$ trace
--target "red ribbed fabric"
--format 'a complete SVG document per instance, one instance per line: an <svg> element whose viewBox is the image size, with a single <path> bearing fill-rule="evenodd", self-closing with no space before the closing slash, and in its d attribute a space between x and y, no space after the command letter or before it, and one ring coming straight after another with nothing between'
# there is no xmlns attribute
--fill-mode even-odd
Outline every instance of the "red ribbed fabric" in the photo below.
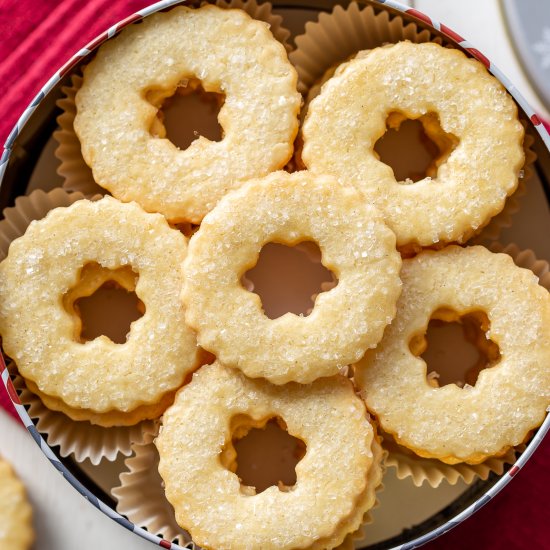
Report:
<svg viewBox="0 0 550 550"><path fill-rule="evenodd" d="M50 76L84 45L113 24L149 4L149 0L0 0L0 30L2 34L0 47L0 145L4 142L19 116ZM432 550L513 550L550 549L550 537L547 495L550 489L550 442L547 438L525 469L519 472L509 487L470 519L439 539L426 546ZM14 412L4 389L0 383L0 406Z"/></svg>
<svg viewBox="0 0 550 550"><path fill-rule="evenodd" d="M150 4L148 0L5 0L0 0L0 29L2 36L0 43L0 96L2 100L0 107L0 144L4 143L12 128L25 108L53 73L63 65L65 61L95 37L117 22Z"/></svg>

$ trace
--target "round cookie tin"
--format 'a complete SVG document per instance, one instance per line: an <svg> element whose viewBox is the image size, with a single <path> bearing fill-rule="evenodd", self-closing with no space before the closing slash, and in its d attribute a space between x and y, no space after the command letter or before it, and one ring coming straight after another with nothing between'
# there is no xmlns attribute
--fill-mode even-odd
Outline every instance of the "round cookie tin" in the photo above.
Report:
<svg viewBox="0 0 550 550"><path fill-rule="evenodd" d="M24 112L8 137L0 161L0 209L13 204L14 198L25 193L30 176L54 127L57 101L61 96L61 87L67 83L71 75L94 51L100 44L117 34L122 28L158 11L187 2L179 0L163 0L121 21L100 35L77 53L51 77ZM466 487L460 494L456 495L437 513L432 513L410 528L403 527L401 533L389 536L362 548L415 548L443 534L477 511L507 485L532 455L550 428L550 415L546 419L515 463L500 476L492 473L486 481L479 480ZM473 45L443 24L418 11L391 0L362 0L359 4L372 6L376 12L387 11L390 17L401 16L405 22L412 21L435 36L439 36L482 62L492 74L500 80L516 101L524 119L528 120L536 140L533 148L537 155L535 170L546 199L550 203L550 136L533 110L502 72ZM122 526L163 548L183 548L174 542L165 540L130 521L115 511L115 502L94 475L69 458L60 457L55 450L49 447L20 401L3 358L0 354L0 375L11 399L26 428L52 464L75 489L93 505ZM319 12L330 12L335 3L329 0L272 0L273 10L294 23L287 26L298 29L307 20L315 19ZM338 2L345 6L351 2L345 1Z"/></svg>

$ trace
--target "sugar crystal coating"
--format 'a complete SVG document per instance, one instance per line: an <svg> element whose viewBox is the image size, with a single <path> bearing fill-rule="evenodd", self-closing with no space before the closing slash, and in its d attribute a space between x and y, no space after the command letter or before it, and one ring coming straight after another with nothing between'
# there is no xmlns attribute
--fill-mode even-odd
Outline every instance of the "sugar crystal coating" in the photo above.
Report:
<svg viewBox="0 0 550 550"><path fill-rule="evenodd" d="M398 313L377 348L366 353L364 358L356 365L355 378L363 393L369 410L376 415L383 429L392 434L399 443L427 458L437 458L448 463L467 462L475 464L523 442L530 431L542 423L550 402L550 295L531 271L517 267L509 255L492 253L480 246L464 248L450 246L438 252L424 252L412 259L404 261L402 270L403 290L397 306ZM412 353L409 346L413 338L426 332L431 315L442 308L448 308L460 314L480 310L486 313L490 323L489 337L500 347L500 359L497 364L481 371L475 385L461 388L454 384L434 388L426 378L426 362Z"/></svg>
<svg viewBox="0 0 550 550"><path fill-rule="evenodd" d="M297 117L302 97L296 90L297 74L287 58L285 49L271 34L266 24L252 19L243 11L204 6L199 9L180 7L150 16L138 25L129 26L117 37L104 44L84 72L84 83L76 96L77 113L74 125L81 142L84 159L91 167L96 181L123 201L136 200L147 210L161 212L170 220L198 223L223 195L245 180L283 167L292 154L292 144L298 128ZM192 78L199 78L205 90L225 94L225 100L218 117L225 136L217 143L200 136L185 150L180 150L167 139L151 136L151 127L162 99L170 96L180 83Z"/></svg>
<svg viewBox="0 0 550 550"><path fill-rule="evenodd" d="M374 433L363 404L357 397L349 380L340 375L318 380L309 385L292 383L276 387L265 380L248 378L238 371L216 362L202 368L194 374L192 382L178 392L174 405L165 413L161 430L156 442L160 457L159 471L165 483L166 496L174 507L178 523L189 531L194 541L202 547L236 549L332 548L342 542L346 534L357 529L365 512L374 504L374 488L380 481L380 449L374 445ZM286 424L289 433L306 443L306 454L296 466L297 483L285 493L274 486L254 495L242 493L238 476L223 466L220 457L224 444L232 438L231 421L243 415L257 421L279 416ZM345 465L346 475L340 475Z"/></svg>
<svg viewBox="0 0 550 550"><path fill-rule="evenodd" d="M262 179L252 180L222 199L215 209L206 216L199 231L192 238L185 266L186 280L183 298L187 308L186 320L197 332L200 345L217 356L225 364L239 368L250 377L264 377L277 384L293 381L307 383L319 377L335 375L339 369L359 359L367 348L375 346L382 336L384 328L393 318L401 284L399 277L401 259L395 248L395 238L376 209L364 203L357 191L339 184L334 178L303 172L275 172ZM339 282L334 288L317 296L312 313L306 317L288 313L272 321L264 314L259 296L244 289L240 281L243 274L256 263L263 246L270 241L293 245L306 240L316 241L321 251L323 264L337 276Z"/></svg>
<svg viewBox="0 0 550 550"><path fill-rule="evenodd" d="M387 222L396 234L398 247L410 244L429 246L439 242L464 241L502 210L505 200L517 188L519 171L525 161L522 146L524 130L517 118L517 107L503 86L476 60L467 58L462 52L432 43L414 44L407 41L371 50L340 66L335 75L323 85L320 95L312 100L304 123L302 160L311 171L334 175L343 181L355 185L367 199L381 209ZM385 132L388 115L396 112L407 118L415 119L433 113L437 114L443 131L458 138L458 144L438 168L437 177L427 177L413 184L405 185L396 181L391 167L380 161L373 149L377 141Z"/></svg>
<svg viewBox="0 0 550 550"><path fill-rule="evenodd" d="M194 333L184 324L184 309L179 298L183 281L181 266L186 254L186 239L181 233L170 228L163 216L145 213L136 203L121 203L110 196L96 202L81 200L66 208L55 208L42 220L32 222L24 235L11 243L8 256L0 265L0 331L5 352L15 361L22 376L34 383L40 392L59 399L74 409L88 409L96 413L129 412L141 406L157 404L163 397L180 387L186 375L197 364L197 347ZM136 295L145 304L145 315L133 322L125 344L116 344L104 335L83 344L76 340L73 316L63 306L63 296L77 285L82 268L89 263L96 263L111 271L128 265L137 274Z"/></svg>

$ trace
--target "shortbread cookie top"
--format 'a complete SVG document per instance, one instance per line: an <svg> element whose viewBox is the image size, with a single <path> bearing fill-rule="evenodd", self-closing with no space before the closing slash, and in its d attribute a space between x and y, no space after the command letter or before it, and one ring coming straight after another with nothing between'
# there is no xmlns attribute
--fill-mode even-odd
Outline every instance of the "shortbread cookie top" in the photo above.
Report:
<svg viewBox="0 0 550 550"><path fill-rule="evenodd" d="M522 143L524 131L517 117L517 107L504 88L477 60L467 58L460 50L444 48L434 43L399 42L363 53L341 66L323 86L320 95L311 101L303 129L303 163L313 172L331 174L359 189L367 200L381 209L389 226L395 231L399 248L407 245L430 246L439 242L464 241L503 209L505 199L517 188L519 171L524 161ZM374 149L376 142L385 134L387 124L398 126L406 118L422 120L425 130L440 149L436 177L426 177L416 182L397 182L391 167L380 161ZM441 129L435 122L438 117Z"/></svg>
<svg viewBox="0 0 550 550"><path fill-rule="evenodd" d="M164 415L162 428L156 442L160 457L159 471L165 483L167 498L175 508L177 522L189 532L196 543L205 548L252 549L332 548L342 542L347 532L357 529L366 510L374 504L374 486L380 482L380 451L374 447L374 432L363 404L356 394L350 380L340 375L315 381L311 385L289 384L277 387L265 380L248 378L240 372L217 362L202 368L194 374L192 382L178 392L175 403ZM224 449L236 430L276 417L282 420L289 433L306 444L306 453L296 467L296 484L292 487L270 487L258 494L242 488L238 477L223 463Z"/></svg>
<svg viewBox="0 0 550 550"><path fill-rule="evenodd" d="M95 180L122 201L138 201L148 211L160 212L172 221L187 221L198 223L223 195L249 178L264 175L285 165L292 154L294 138L297 132L301 95L296 91L297 74L288 60L284 46L274 39L265 23L252 19L244 11L204 6L198 9L180 7L150 16L142 22L128 27L101 47L96 57L85 69L83 86L76 96L77 113L74 125L81 142L84 159L92 168ZM152 136L151 129L163 99L172 95L180 83L199 78L205 91L221 93L226 97L217 118L223 130L223 140L215 142L201 136L185 150L180 150L167 139Z"/></svg>
<svg viewBox="0 0 550 550"><path fill-rule="evenodd" d="M187 308L186 320L197 332L200 345L217 356L224 364L239 368L250 377L264 377L277 384L293 381L308 383L320 377L336 374L343 367L359 359L367 349L376 345L394 315L401 284L399 277L401 258L395 247L395 236L385 224L378 210L365 203L355 188L341 185L334 178L305 172L276 172L261 179L252 180L222 199L215 209L207 215L198 231L191 240L185 265L186 279L183 297ZM316 241L322 253L322 262L338 279L337 285L329 291L318 294L311 315L303 316L287 313L276 319L270 319L264 314L260 297L242 287L241 278L256 262L263 246L271 241L293 246L302 241Z"/></svg>
<svg viewBox="0 0 550 550"><path fill-rule="evenodd" d="M516 266L509 255L492 253L480 246L464 248L450 246L438 252L428 251L404 262L402 270L403 290L397 306L398 313L377 348L368 352L356 366L355 377L364 394L368 409L377 417L383 429L393 435L397 442L428 458L436 458L451 464L459 462L479 463L489 456L498 455L523 442L530 431L542 423L550 403L550 295L531 271ZM431 316L446 319L450 311L460 315L479 311L488 317L487 337L499 346L500 358L493 365L481 370L474 386L466 385L462 388L453 383L438 388L428 382L425 361L414 352L415 342L425 334Z"/></svg>
<svg viewBox="0 0 550 550"><path fill-rule="evenodd" d="M5 352L15 361L21 374L35 383L41 392L64 401L69 407L86 409L98 413L113 411L129 412L143 405L152 405L181 386L187 374L197 366L197 348L195 334L184 324L184 309L179 298L183 281L181 266L186 254L186 239L179 231L172 229L161 215L146 213L135 203L123 203L108 196L96 202L81 200L66 208L55 208L43 219L31 223L24 235L11 243L7 257L0 265L0 332ZM128 266L136 275L135 293L145 306L145 314L132 323L126 342L119 345L103 335L82 343L76 338L74 315L63 305L63 297L78 284L83 269L91 263L96 263L111 271Z"/></svg>

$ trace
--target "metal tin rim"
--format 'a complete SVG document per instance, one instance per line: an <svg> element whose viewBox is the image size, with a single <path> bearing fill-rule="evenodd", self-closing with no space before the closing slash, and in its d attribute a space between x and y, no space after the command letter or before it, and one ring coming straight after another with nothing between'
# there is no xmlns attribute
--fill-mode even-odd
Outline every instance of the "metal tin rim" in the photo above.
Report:
<svg viewBox="0 0 550 550"><path fill-rule="evenodd" d="M163 548L177 550L183 550L184 547L163 539L132 523L99 499L80 482L63 464L39 433L24 407L20 402L9 375L3 356L0 352L0 377L20 418L34 440L52 464L79 493L100 511L127 529ZM162 0L139 11L114 25L99 35L70 58L44 85L20 117L6 140L0 160L0 186L7 167L13 144L34 111L44 98L77 63L126 26L158 11L180 4L185 4L188 0ZM484 64L491 73L501 82L527 115L537 130L546 146L550 151L550 135L533 109L508 78L486 57L470 43L448 27L425 14L393 0L366 0L374 4L384 5L418 19L444 34ZM525 464L540 444L550 429L550 413L517 461L501 478L480 497L467 507L445 523L425 534L405 543L394 546L394 550L409 550L420 546L444 534L479 510L505 487Z"/></svg>

